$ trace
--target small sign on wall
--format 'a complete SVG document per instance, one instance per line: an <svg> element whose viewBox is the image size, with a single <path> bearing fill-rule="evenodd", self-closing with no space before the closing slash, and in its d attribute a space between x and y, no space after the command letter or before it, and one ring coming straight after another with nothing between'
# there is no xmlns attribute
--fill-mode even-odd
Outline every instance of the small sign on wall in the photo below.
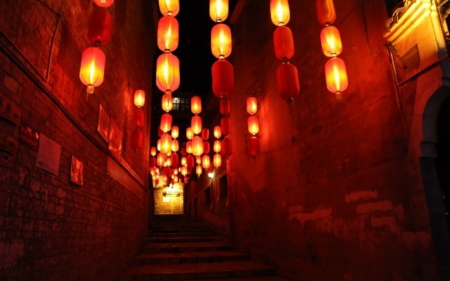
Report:
<svg viewBox="0 0 450 281"><path fill-rule="evenodd" d="M61 146L41 133L40 136L39 147L37 157L37 161L36 166L45 170L55 175L58 175L59 171L60 158L61 152Z"/></svg>
<svg viewBox="0 0 450 281"><path fill-rule="evenodd" d="M114 120L111 117L110 121L109 140L109 144L108 148L111 152L117 159L121 158L122 147L122 143L123 133L122 132L116 124Z"/></svg>
<svg viewBox="0 0 450 281"><path fill-rule="evenodd" d="M6 97L4 95L0 94L0 117L1 117L15 124L15 125L19 125L21 120L21 112L19 107L13 102Z"/></svg>
<svg viewBox="0 0 450 281"><path fill-rule="evenodd" d="M103 139L107 142L108 142L109 133L110 125L110 117L104 109L100 103L99 108L99 114L97 131Z"/></svg>
<svg viewBox="0 0 450 281"><path fill-rule="evenodd" d="M73 156L72 155L71 164L70 181L78 185L82 186L84 181L84 166L83 162L82 162L75 157Z"/></svg>

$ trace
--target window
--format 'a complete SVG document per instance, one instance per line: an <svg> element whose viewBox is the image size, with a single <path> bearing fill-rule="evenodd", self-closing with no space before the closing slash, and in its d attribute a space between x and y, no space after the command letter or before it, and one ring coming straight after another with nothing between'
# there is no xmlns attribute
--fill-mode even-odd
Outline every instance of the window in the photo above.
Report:
<svg viewBox="0 0 450 281"><path fill-rule="evenodd" d="M190 102L189 98L177 97L173 97L173 110L180 111L185 111L190 110Z"/></svg>

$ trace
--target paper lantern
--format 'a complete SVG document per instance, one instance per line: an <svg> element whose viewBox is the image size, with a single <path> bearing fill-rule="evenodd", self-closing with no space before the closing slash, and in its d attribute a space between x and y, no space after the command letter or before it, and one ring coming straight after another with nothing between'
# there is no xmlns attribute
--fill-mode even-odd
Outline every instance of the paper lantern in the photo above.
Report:
<svg viewBox="0 0 450 281"><path fill-rule="evenodd" d="M195 159L193 155L188 155L187 158L187 167L189 170L193 170L192 169L195 165Z"/></svg>
<svg viewBox="0 0 450 281"><path fill-rule="evenodd" d="M221 127L219 126L215 126L214 129L214 136L216 139L220 139L222 135L221 131Z"/></svg>
<svg viewBox="0 0 450 281"><path fill-rule="evenodd" d="M134 94L134 103L137 108L142 108L145 104L145 92L142 90L136 90Z"/></svg>
<svg viewBox="0 0 450 281"><path fill-rule="evenodd" d="M191 127L188 127L186 130L186 137L188 140L192 140L192 139L194 135L193 131Z"/></svg>
<svg viewBox="0 0 450 281"><path fill-rule="evenodd" d="M193 116L191 119L191 128L193 133L196 134L200 134L202 130L202 120L200 116Z"/></svg>
<svg viewBox="0 0 450 281"><path fill-rule="evenodd" d="M215 22L222 22L226 20L228 16L229 10L229 5L228 0L210 0L210 15L211 19Z"/></svg>
<svg viewBox="0 0 450 281"><path fill-rule="evenodd" d="M220 153L221 149L221 142L220 140L216 140L215 142L214 140L213 148L214 152L219 153Z"/></svg>
<svg viewBox="0 0 450 281"><path fill-rule="evenodd" d="M151 156L156 156L157 152L157 151L156 147L151 147Z"/></svg>
<svg viewBox="0 0 450 281"><path fill-rule="evenodd" d="M143 132L138 128L134 130L131 135L130 146L132 149L136 150L141 148L143 144Z"/></svg>
<svg viewBox="0 0 450 281"><path fill-rule="evenodd" d="M196 156L195 158L196 164L199 164L199 166L202 162L202 157L200 156Z"/></svg>
<svg viewBox="0 0 450 281"><path fill-rule="evenodd" d="M196 173L199 177L202 173L202 166L201 165L197 165L196 168Z"/></svg>
<svg viewBox="0 0 450 281"><path fill-rule="evenodd" d="M191 98L191 112L196 115L200 114L202 110L202 105L201 98L199 96L195 96Z"/></svg>
<svg viewBox="0 0 450 281"><path fill-rule="evenodd" d="M220 113L223 115L228 115L230 112L230 107L231 109L230 102L229 98L226 97L222 97L220 100Z"/></svg>
<svg viewBox="0 0 450 281"><path fill-rule="evenodd" d="M202 160L202 166L205 170L210 168L211 164L211 163L209 155L203 155Z"/></svg>
<svg viewBox="0 0 450 281"><path fill-rule="evenodd" d="M316 0L316 9L318 20L321 25L325 26L333 24L336 19L336 13L333 0Z"/></svg>
<svg viewBox="0 0 450 281"><path fill-rule="evenodd" d="M247 111L251 116L257 112L257 99L254 97L249 97L248 96L246 105Z"/></svg>
<svg viewBox="0 0 450 281"><path fill-rule="evenodd" d="M222 159L221 154L215 154L213 160L213 164L215 168L217 168L221 166L222 164Z"/></svg>
<svg viewBox="0 0 450 281"><path fill-rule="evenodd" d="M221 155L225 157L227 157L231 156L232 152L231 141L231 139L227 137L222 140L222 144Z"/></svg>
<svg viewBox="0 0 450 281"><path fill-rule="evenodd" d="M320 35L322 48L324 54L328 57L334 57L339 55L342 51L342 44L339 30L336 27L332 26L327 26L322 29L322 30Z"/></svg>
<svg viewBox="0 0 450 281"><path fill-rule="evenodd" d="M195 136L192 141L192 154L196 156L199 156L203 154L203 143L202 139L198 136Z"/></svg>
<svg viewBox="0 0 450 281"><path fill-rule="evenodd" d="M343 60L337 57L329 59L325 66L325 71L326 81L327 87L330 92L335 93L338 100L342 99L341 93L347 89L348 85L348 81L345 63Z"/></svg>
<svg viewBox="0 0 450 281"><path fill-rule="evenodd" d="M259 155L259 139L257 137L253 136L251 137L250 138L248 144L248 149L249 155L255 157Z"/></svg>
<svg viewBox="0 0 450 281"><path fill-rule="evenodd" d="M107 7L111 6L114 2L114 0L94 0L94 3L101 7L107 8Z"/></svg>
<svg viewBox="0 0 450 281"><path fill-rule="evenodd" d="M178 0L159 0L159 7L161 14L166 15L170 15L174 17L179 13L180 6Z"/></svg>
<svg viewBox="0 0 450 281"><path fill-rule="evenodd" d="M133 113L133 124L138 127L143 127L144 123L144 111L140 109L135 109Z"/></svg>
<svg viewBox="0 0 450 281"><path fill-rule="evenodd" d="M222 117L220 121L221 126L220 124L221 131L224 135L228 135L230 132L230 118L228 117Z"/></svg>
<svg viewBox="0 0 450 281"><path fill-rule="evenodd" d="M189 154L193 153L192 152L192 141L188 141L186 144L186 152Z"/></svg>
<svg viewBox="0 0 450 281"><path fill-rule="evenodd" d="M94 93L94 87L100 86L103 82L104 78L104 73L106 57L102 50L98 48L94 47L89 47L83 51L80 69L79 77L82 83L87 86L87 93L92 94Z"/></svg>
<svg viewBox="0 0 450 281"><path fill-rule="evenodd" d="M179 144L178 140L174 139L172 141L172 145L171 149L173 152L177 152L179 149Z"/></svg>
<svg viewBox="0 0 450 281"><path fill-rule="evenodd" d="M158 152L157 159L157 164L159 167L163 167L166 160L166 154L161 152L159 154Z"/></svg>
<svg viewBox="0 0 450 281"><path fill-rule="evenodd" d="M161 136L161 152L166 153L171 153L172 149L172 139L170 135L166 133Z"/></svg>
<svg viewBox="0 0 450 281"><path fill-rule="evenodd" d="M211 34L211 50L213 55L217 58L223 59L228 57L232 51L232 39L231 30L226 24L220 23L215 25L212 29Z"/></svg>
<svg viewBox="0 0 450 281"><path fill-rule="evenodd" d="M292 32L290 28L286 26L281 26L277 28L276 29L273 34L273 39L275 55L279 60L288 60L292 58L294 54L295 50L294 45L294 41Z"/></svg>
<svg viewBox="0 0 450 281"><path fill-rule="evenodd" d="M89 42L93 45L103 45L108 43L111 37L111 32L113 24L113 20L111 14L107 10L103 9L94 9L90 16L89 20L88 35Z"/></svg>
<svg viewBox="0 0 450 281"><path fill-rule="evenodd" d="M250 116L248 119L248 130L252 135L256 135L259 131L259 122L257 117L255 116Z"/></svg>
<svg viewBox="0 0 450 281"><path fill-rule="evenodd" d="M233 65L226 60L222 59L215 62L212 67L212 88L213 92L216 96L220 98L231 95L234 91L235 87L234 72Z"/></svg>
<svg viewBox="0 0 450 281"><path fill-rule="evenodd" d="M182 156L184 157L181 157L181 161L180 162L182 166L185 166L187 162L186 157Z"/></svg>
<svg viewBox="0 0 450 281"><path fill-rule="evenodd" d="M209 154L210 152L210 143L206 141L204 142L203 143L203 153L205 154Z"/></svg>
<svg viewBox="0 0 450 281"><path fill-rule="evenodd" d="M177 57L171 53L164 53L159 56L157 60L156 79L156 83L158 88L163 92L170 91L172 92L179 88L180 82L180 72L179 61Z"/></svg>
<svg viewBox="0 0 450 281"><path fill-rule="evenodd" d="M188 174L188 170L187 166L182 166L181 169L181 173L184 177L185 176Z"/></svg>
<svg viewBox="0 0 450 281"><path fill-rule="evenodd" d="M279 95L285 100L292 99L300 94L300 90L300 81L299 83L297 68L293 65L289 63L283 63L278 67L277 72L277 83Z"/></svg>
<svg viewBox="0 0 450 281"><path fill-rule="evenodd" d="M171 167L174 168L178 168L179 164L179 157L177 153L173 153L171 156Z"/></svg>
<svg viewBox="0 0 450 281"><path fill-rule="evenodd" d="M172 122L173 119L171 115L167 113L164 113L161 118L160 129L165 133L171 130Z"/></svg>
<svg viewBox="0 0 450 281"><path fill-rule="evenodd" d="M171 131L171 135L173 139L177 139L179 135L179 127L177 126L172 126Z"/></svg>
<svg viewBox="0 0 450 281"><path fill-rule="evenodd" d="M175 17L166 15L166 16L161 17L158 23L157 34L157 44L159 49L164 52L172 52L177 49L179 41L179 25L177 20Z"/></svg>
<svg viewBox="0 0 450 281"><path fill-rule="evenodd" d="M203 128L201 134L202 139L205 141L207 141L209 138L209 129L205 128Z"/></svg>
<svg viewBox="0 0 450 281"><path fill-rule="evenodd" d="M172 93L170 91L166 91L162 97L162 109L166 112L168 112L172 110L173 106L173 102Z"/></svg>
<svg viewBox="0 0 450 281"><path fill-rule="evenodd" d="M289 22L290 18L290 13L288 0L271 0L270 3L270 7L271 19L273 23L277 26L281 26L285 25Z"/></svg>
<svg viewBox="0 0 450 281"><path fill-rule="evenodd" d="M158 139L157 144L157 150L160 151L161 151L161 139Z"/></svg>

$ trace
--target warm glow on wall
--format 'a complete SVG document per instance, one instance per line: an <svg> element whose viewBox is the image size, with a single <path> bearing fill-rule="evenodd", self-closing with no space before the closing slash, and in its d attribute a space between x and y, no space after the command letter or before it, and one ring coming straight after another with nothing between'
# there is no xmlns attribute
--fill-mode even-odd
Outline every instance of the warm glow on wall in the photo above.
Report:
<svg viewBox="0 0 450 281"><path fill-rule="evenodd" d="M327 26L322 29L320 36L323 53L328 57L334 57L339 55L342 51L342 44L340 35L339 31L336 27L332 26Z"/></svg>
<svg viewBox="0 0 450 281"><path fill-rule="evenodd" d="M196 134L200 134L202 130L202 120L200 116L193 116L191 119L191 128L193 133Z"/></svg>
<svg viewBox="0 0 450 281"><path fill-rule="evenodd" d="M111 6L114 2L114 0L94 0L94 3L101 7L107 8L107 7Z"/></svg>
<svg viewBox="0 0 450 281"><path fill-rule="evenodd" d="M166 133L161 136L161 152L166 153L171 153L172 149L172 139L170 135Z"/></svg>
<svg viewBox="0 0 450 281"><path fill-rule="evenodd" d="M273 23L277 26L281 26L285 25L289 22L290 18L290 13L288 0L271 0L270 5L271 18Z"/></svg>
<svg viewBox="0 0 450 281"><path fill-rule="evenodd" d="M89 47L83 51L81 63L79 76L82 83L87 86L87 93L91 94L94 93L94 87L100 86L103 82L104 78L105 63L106 59L105 55L101 49L94 47Z"/></svg>
<svg viewBox="0 0 450 281"><path fill-rule="evenodd" d="M191 112L196 115L200 114L202 110L202 102L200 97L198 96L193 96L191 99Z"/></svg>
<svg viewBox="0 0 450 281"><path fill-rule="evenodd" d="M199 156L203 154L203 141L199 136L195 136L192 141L192 154L196 156Z"/></svg>
<svg viewBox="0 0 450 281"><path fill-rule="evenodd" d="M212 28L211 35L211 50L213 55L217 58L227 58L231 54L232 48L232 41L231 30L226 24L217 24Z"/></svg>
<svg viewBox="0 0 450 281"><path fill-rule="evenodd" d="M171 135L173 139L177 139L179 135L179 127L177 126L172 126L171 131Z"/></svg>
<svg viewBox="0 0 450 281"><path fill-rule="evenodd" d="M164 113L161 118L160 129L165 133L170 131L171 130L172 122L173 119L171 115L167 113Z"/></svg>
<svg viewBox="0 0 450 281"><path fill-rule="evenodd" d="M215 126L214 129L213 134L214 132L214 136L216 139L220 139L222 135L221 131L221 127L219 126Z"/></svg>
<svg viewBox="0 0 450 281"><path fill-rule="evenodd" d="M192 140L192 139L194 135L194 134L191 127L188 127L186 130L186 137L188 140Z"/></svg>
<svg viewBox="0 0 450 281"><path fill-rule="evenodd" d="M213 152L220 153L221 149L221 141L219 140L218 140L214 141L213 149L215 151Z"/></svg>
<svg viewBox="0 0 450 281"><path fill-rule="evenodd" d="M213 163L214 167L218 168L219 167L222 165L222 159L221 154L215 154L213 159Z"/></svg>
<svg viewBox="0 0 450 281"><path fill-rule="evenodd" d="M173 106L173 102L172 93L169 91L167 91L163 94L162 99L162 109L166 112L168 112L172 110Z"/></svg>
<svg viewBox="0 0 450 281"><path fill-rule="evenodd" d="M257 111L257 99L254 97L248 97L247 100L247 112L251 115L255 114Z"/></svg>
<svg viewBox="0 0 450 281"><path fill-rule="evenodd" d="M172 52L177 49L179 41L179 25L177 19L171 16L165 16L160 19L158 23L157 36L157 44L159 49L164 52Z"/></svg>
<svg viewBox="0 0 450 281"><path fill-rule="evenodd" d="M210 168L211 164L211 163L209 155L203 155L202 160L202 166L205 170Z"/></svg>
<svg viewBox="0 0 450 281"><path fill-rule="evenodd" d="M229 8L228 0L210 0L210 15L211 19L215 22L220 22L225 21L228 16Z"/></svg>
<svg viewBox="0 0 450 281"><path fill-rule="evenodd" d="M256 135L259 131L259 122L257 117L255 116L250 116L248 119L248 130L252 135Z"/></svg>
<svg viewBox="0 0 450 281"><path fill-rule="evenodd" d="M177 57L171 53L164 53L159 56L157 60L156 79L156 83L158 88L163 92L170 91L172 92L179 88L180 82L180 74L179 61Z"/></svg>
<svg viewBox="0 0 450 281"><path fill-rule="evenodd" d="M330 92L335 93L338 100L342 99L341 92L346 90L348 86L348 81L345 63L343 60L337 57L329 59L325 66L325 71L326 81L327 87Z"/></svg>
<svg viewBox="0 0 450 281"><path fill-rule="evenodd" d="M179 12L180 8L179 1L177 0L159 0L159 6L160 12L164 15L170 15L175 17Z"/></svg>
<svg viewBox="0 0 450 281"><path fill-rule="evenodd" d="M145 92L142 90L136 90L134 94L134 103L137 108L142 108L145 104Z"/></svg>

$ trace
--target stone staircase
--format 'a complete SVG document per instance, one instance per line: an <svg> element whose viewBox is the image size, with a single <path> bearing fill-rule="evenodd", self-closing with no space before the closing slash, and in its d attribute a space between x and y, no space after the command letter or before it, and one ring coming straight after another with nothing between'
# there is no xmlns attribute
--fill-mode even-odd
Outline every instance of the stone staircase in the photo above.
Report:
<svg viewBox="0 0 450 281"><path fill-rule="evenodd" d="M141 253L134 258L133 264L120 274L118 280L121 281L198 280L235 280L288 281L277 276L275 269L250 260L250 256L234 251L232 246L224 240L223 236L219 234L213 229L200 223L189 221L180 216L157 216L150 226L148 243Z"/></svg>

